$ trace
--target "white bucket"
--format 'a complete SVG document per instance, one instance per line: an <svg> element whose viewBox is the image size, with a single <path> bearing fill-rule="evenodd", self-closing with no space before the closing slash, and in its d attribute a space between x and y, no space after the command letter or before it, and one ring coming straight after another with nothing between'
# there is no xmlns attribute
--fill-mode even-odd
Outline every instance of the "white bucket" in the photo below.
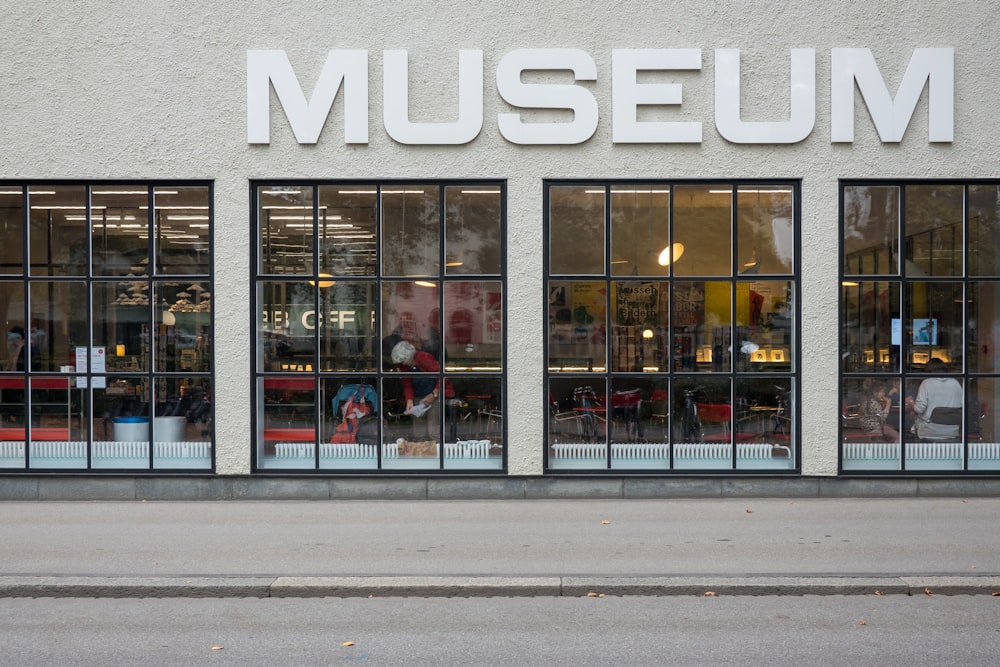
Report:
<svg viewBox="0 0 1000 667"><path fill-rule="evenodd" d="M119 442L144 442L148 440L148 418L130 417L116 418L114 421L114 432L115 440Z"/></svg>
<svg viewBox="0 0 1000 667"><path fill-rule="evenodd" d="M153 425L154 437L154 441L159 442L180 442L185 440L185 428L186 418L183 416L169 416L167 417L154 417Z"/></svg>

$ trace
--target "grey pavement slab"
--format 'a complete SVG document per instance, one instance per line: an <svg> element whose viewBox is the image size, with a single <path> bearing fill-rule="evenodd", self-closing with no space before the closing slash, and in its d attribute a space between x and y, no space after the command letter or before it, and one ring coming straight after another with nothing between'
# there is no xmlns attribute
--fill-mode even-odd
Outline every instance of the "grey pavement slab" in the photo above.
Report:
<svg viewBox="0 0 1000 667"><path fill-rule="evenodd" d="M12 501L0 503L0 589L8 594L49 594L56 585L105 596L110 588L127 586L150 595L238 594L274 595L358 594L358 586L376 586L375 594L453 594L458 586L482 594L548 594L557 579L562 595L600 586L605 594L695 594L701 588L727 594L738 588L749 594L801 594L821 585L830 590L861 592L936 589L938 594L994 592L1000 571L1000 498L803 498L599 500L141 501L62 502Z"/></svg>

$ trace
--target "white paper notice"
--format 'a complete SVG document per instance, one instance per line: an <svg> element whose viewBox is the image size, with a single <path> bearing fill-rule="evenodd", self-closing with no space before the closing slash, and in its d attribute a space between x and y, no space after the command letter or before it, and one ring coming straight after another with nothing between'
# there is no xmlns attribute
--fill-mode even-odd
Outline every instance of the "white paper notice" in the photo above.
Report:
<svg viewBox="0 0 1000 667"><path fill-rule="evenodd" d="M88 349L85 347L76 347L76 368L77 372L89 372L102 374L106 372L106 356L104 347L97 347L91 348L89 358L90 364L88 367ZM93 388L104 388L106 385L106 381L103 375L98 377L93 377ZM77 388L87 388L87 376L77 376L76 381Z"/></svg>

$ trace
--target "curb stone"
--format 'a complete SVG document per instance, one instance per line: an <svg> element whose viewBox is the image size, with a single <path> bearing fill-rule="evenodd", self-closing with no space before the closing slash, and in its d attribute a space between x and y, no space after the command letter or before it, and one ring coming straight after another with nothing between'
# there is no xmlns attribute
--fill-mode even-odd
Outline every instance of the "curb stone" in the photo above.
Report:
<svg viewBox="0 0 1000 667"><path fill-rule="evenodd" d="M578 576L556 577L392 576L318 577L212 577L0 576L0 598L40 597L95 598L215 598L275 597L294 598L319 597L527 597L648 596L704 596L710 593L719 596L891 595L990 595L1000 592L1000 576L900 576L896 577L804 576L774 577L592 577Z"/></svg>

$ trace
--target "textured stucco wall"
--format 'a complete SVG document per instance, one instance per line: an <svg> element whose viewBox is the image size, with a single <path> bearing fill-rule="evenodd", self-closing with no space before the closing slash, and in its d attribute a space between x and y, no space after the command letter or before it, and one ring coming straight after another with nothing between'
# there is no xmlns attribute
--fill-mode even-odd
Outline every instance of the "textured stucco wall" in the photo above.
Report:
<svg viewBox="0 0 1000 667"><path fill-rule="evenodd" d="M998 143L992 125L1000 100L991 65L998 40L998 17L978 3L816 2L777 6L773 2L612 2L584 5L540 0L450 5L428 1L382 4L365 1L187 2L94 0L84 3L5 3L0 62L2 152L0 178L207 178L216 181L215 303L216 307L218 472L228 475L249 472L251 390L248 382L250 353L248 180L252 178L504 178L509 180L509 386L510 472L540 474L545 410L542 370L542 178L764 178L802 178L802 367L803 473L835 475L837 414L837 182L840 177L996 178ZM954 47L956 53L955 142L928 145L926 103L919 104L902 143L883 146L859 102L854 144L830 144L829 67L832 47L871 47L889 89L894 90L915 47ZM360 147L343 144L342 104L337 102L318 145L297 146L278 105L272 100L271 145L246 144L246 49L285 49L308 96L329 48L368 48L370 79L370 142ZM522 147L507 142L497 131L496 113L511 111L496 92L495 75L498 59L516 48L575 47L587 51L597 63L598 80L584 84L600 102L600 123L596 135L580 146ZM680 109L643 111L642 119L703 122L703 144L616 146L610 142L610 61L612 48L702 48L702 71L657 75L649 80L683 83L684 104ZM743 120L784 120L788 114L788 49L804 47L817 49L817 120L811 136L796 145L742 146L725 142L714 129L713 48L742 49ZM410 51L411 120L455 120L457 49L484 50L485 123L474 142L457 147L408 147L394 143L382 128L381 50L400 48Z"/></svg>

